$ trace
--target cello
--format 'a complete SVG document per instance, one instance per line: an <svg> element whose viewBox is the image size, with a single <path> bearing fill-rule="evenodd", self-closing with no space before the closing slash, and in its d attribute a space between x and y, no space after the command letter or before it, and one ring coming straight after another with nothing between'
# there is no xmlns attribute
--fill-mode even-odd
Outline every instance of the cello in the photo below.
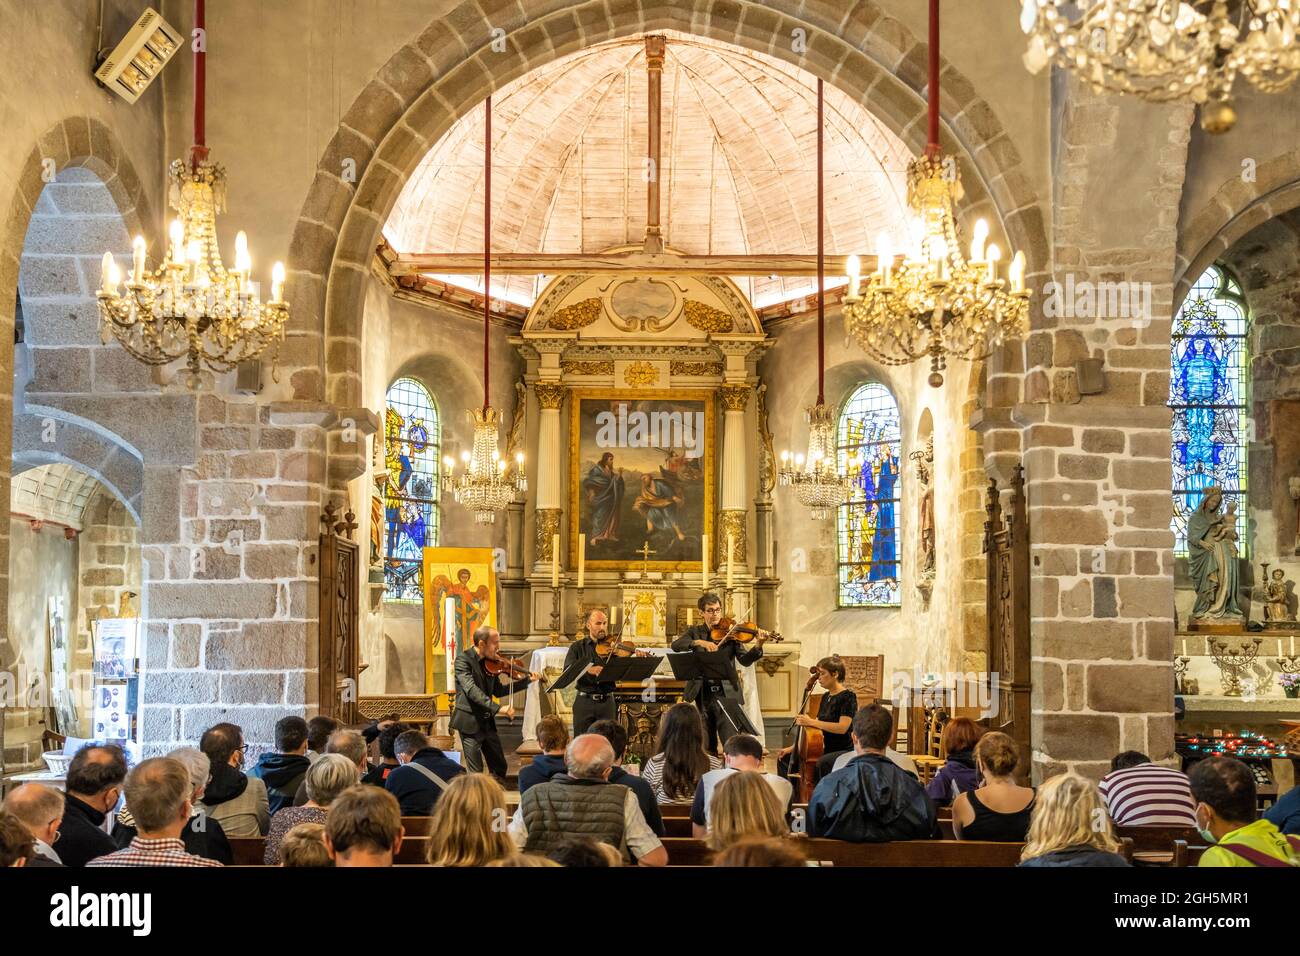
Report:
<svg viewBox="0 0 1300 956"><path fill-rule="evenodd" d="M800 802L807 803L811 797L815 786L815 774L817 762L824 753L824 733L818 728L804 727L792 722L794 734L789 766L791 776L798 776L799 782ZM817 719L817 711L820 707L820 695L813 695L812 691L818 682L818 667L812 666L798 714Z"/></svg>

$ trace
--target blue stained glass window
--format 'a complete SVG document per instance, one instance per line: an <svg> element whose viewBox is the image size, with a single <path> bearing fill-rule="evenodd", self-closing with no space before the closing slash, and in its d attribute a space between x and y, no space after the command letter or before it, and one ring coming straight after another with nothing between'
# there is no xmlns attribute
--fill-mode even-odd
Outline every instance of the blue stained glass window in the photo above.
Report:
<svg viewBox="0 0 1300 956"><path fill-rule="evenodd" d="M900 572L897 525L900 503L899 495L901 431L897 403L887 388L874 382L858 386L843 406L837 427L837 451L840 470L854 478L854 489L849 501L838 508L838 604L842 607L900 606Z"/></svg>
<svg viewBox="0 0 1300 956"><path fill-rule="evenodd" d="M438 540L439 444L439 417L431 395L421 383L411 378L400 378L391 385L386 396L385 431L385 462L388 478L385 493L385 522L383 544L385 559L385 600L421 602L423 598L421 578L421 552L424 547L436 545Z"/></svg>
<svg viewBox="0 0 1300 956"><path fill-rule="evenodd" d="M1171 380L1169 404L1172 410L1173 515L1171 525L1176 537L1175 554L1187 556L1187 517L1199 506L1206 488L1217 485L1223 492L1225 510L1235 504L1239 539L1244 557L1247 538L1248 318L1240 284L1220 266L1211 266L1198 278L1173 321L1171 340Z"/></svg>

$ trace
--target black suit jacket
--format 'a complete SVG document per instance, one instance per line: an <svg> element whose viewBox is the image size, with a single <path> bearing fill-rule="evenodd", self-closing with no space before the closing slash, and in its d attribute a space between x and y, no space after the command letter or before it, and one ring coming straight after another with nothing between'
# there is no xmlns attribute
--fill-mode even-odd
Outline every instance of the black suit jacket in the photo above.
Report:
<svg viewBox="0 0 1300 956"><path fill-rule="evenodd" d="M59 830L60 836L55 850L66 867L82 867L92 859L118 851L118 847L113 838L101 828L106 816L73 796L65 794L65 813Z"/></svg>
<svg viewBox="0 0 1300 956"><path fill-rule="evenodd" d="M455 704L450 723L451 729L467 734L496 732L495 715L502 707L491 698L507 696L511 688L509 683L487 673L482 659L474 648L468 648L457 655L454 665L454 672L456 688ZM527 680L514 682L514 688L518 689L527 684Z"/></svg>
<svg viewBox="0 0 1300 956"><path fill-rule="evenodd" d="M756 645L746 649L738 642L728 641L719 649L729 655L733 663L729 683L723 685L723 696L739 701L743 699L738 676L735 672L734 665L748 666L762 657L763 652L761 647ZM673 652L692 652L694 640L710 640L710 628L702 623L691 626L671 644ZM685 701L693 701L700 695L704 683L700 680L691 680L686 683L683 695Z"/></svg>

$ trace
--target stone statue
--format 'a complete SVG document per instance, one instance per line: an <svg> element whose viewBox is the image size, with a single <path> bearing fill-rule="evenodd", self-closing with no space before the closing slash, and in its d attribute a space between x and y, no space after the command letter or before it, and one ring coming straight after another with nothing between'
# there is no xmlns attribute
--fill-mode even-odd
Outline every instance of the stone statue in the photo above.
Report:
<svg viewBox="0 0 1300 956"><path fill-rule="evenodd" d="M913 452L908 456L916 463L916 473L921 492L918 503L918 519L917 566L921 581L928 584L935 577L936 563L936 544L933 476L934 444L932 435L927 438L926 450Z"/></svg>
<svg viewBox="0 0 1300 956"><path fill-rule="evenodd" d="M1295 617L1289 612L1288 589L1283 570L1276 567L1269 576L1267 563L1262 565L1267 580L1263 590L1264 612L1264 624L1296 624Z"/></svg>
<svg viewBox="0 0 1300 956"><path fill-rule="evenodd" d="M1236 504L1229 504L1227 514L1219 514L1224 495L1219 487L1206 488L1201 504L1188 518L1189 573L1197 595L1191 619L1230 620L1244 620L1240 598L1238 535L1236 529Z"/></svg>

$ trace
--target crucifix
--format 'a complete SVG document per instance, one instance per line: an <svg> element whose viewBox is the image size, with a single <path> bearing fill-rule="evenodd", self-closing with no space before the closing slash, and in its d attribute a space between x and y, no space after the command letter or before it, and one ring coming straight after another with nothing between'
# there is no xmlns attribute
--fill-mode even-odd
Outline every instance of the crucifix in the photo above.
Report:
<svg viewBox="0 0 1300 956"><path fill-rule="evenodd" d="M648 572L648 559L650 555L658 553L655 551L650 549L648 541L636 553L640 554L643 558L643 578Z"/></svg>

